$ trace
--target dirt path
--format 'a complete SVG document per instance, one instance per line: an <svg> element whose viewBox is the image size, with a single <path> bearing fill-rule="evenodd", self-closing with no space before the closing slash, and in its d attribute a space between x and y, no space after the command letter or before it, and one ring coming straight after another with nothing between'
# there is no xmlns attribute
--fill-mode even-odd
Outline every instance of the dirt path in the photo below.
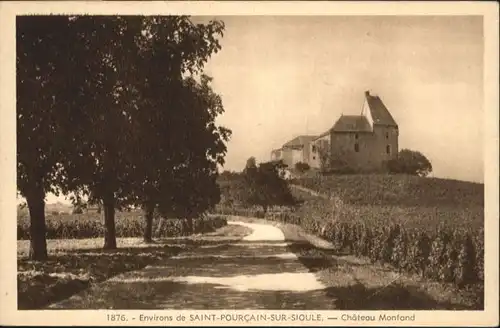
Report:
<svg viewBox="0 0 500 328"><path fill-rule="evenodd" d="M185 240L186 243L197 244L174 256L161 260L153 266L119 275L61 302L51 305L52 309L266 309L291 309L314 310L336 309L347 310L387 310L476 309L473 298L437 283L427 281L411 276L400 275L386 267L371 263L365 259L339 254L331 244L321 238L309 235L298 227L254 218L233 217L229 225L214 232Z"/></svg>
<svg viewBox="0 0 500 328"><path fill-rule="evenodd" d="M154 266L117 276L59 303L54 304L49 308L58 309L316 309L334 309L333 298L326 296L325 287L309 269L300 262L296 255L292 253L282 231L278 228L267 224L230 221L230 225L241 225L251 229L252 233L238 240L213 237L207 238L201 246L168 259Z"/></svg>

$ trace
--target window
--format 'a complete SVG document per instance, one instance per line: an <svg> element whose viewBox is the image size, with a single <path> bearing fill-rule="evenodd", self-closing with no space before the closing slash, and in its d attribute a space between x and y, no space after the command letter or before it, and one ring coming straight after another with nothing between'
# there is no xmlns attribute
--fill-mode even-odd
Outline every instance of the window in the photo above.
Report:
<svg viewBox="0 0 500 328"><path fill-rule="evenodd" d="M359 144L357 143L355 143L354 148L355 152L359 152Z"/></svg>
<svg viewBox="0 0 500 328"><path fill-rule="evenodd" d="M391 150L390 145L387 145L386 148L386 153L389 154L391 153Z"/></svg>
<svg viewBox="0 0 500 328"><path fill-rule="evenodd" d="M312 145L312 152L316 152L316 146L314 145Z"/></svg>
<svg viewBox="0 0 500 328"><path fill-rule="evenodd" d="M386 132L386 139L389 139L389 132Z"/></svg>
<svg viewBox="0 0 500 328"><path fill-rule="evenodd" d="M315 158L317 157L313 156L313 160L317 159Z"/></svg>
<svg viewBox="0 0 500 328"><path fill-rule="evenodd" d="M355 139L359 139L359 136L356 132L355 137Z"/></svg>

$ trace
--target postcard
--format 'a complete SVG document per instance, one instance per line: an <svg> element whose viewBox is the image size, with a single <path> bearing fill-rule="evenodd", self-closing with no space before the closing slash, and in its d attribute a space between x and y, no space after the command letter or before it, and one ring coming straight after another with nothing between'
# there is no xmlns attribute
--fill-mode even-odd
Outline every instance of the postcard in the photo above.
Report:
<svg viewBox="0 0 500 328"><path fill-rule="evenodd" d="M0 2L1 30L0 60L1 220L0 321L4 325L217 326L489 326L498 325L498 39L498 4L485 2L411 2L123 1Z"/></svg>

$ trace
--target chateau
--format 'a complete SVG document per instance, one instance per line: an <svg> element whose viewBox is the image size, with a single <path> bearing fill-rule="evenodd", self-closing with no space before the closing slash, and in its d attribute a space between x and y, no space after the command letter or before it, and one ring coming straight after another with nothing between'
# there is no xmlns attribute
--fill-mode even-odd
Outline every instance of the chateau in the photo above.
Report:
<svg viewBox="0 0 500 328"><path fill-rule="evenodd" d="M317 136L302 135L295 138L286 143L279 149L273 150L271 154L271 160L281 160L291 168L298 162L308 163L312 168L321 168L321 157L327 156L333 160L337 159L342 161L354 169L361 171L377 171L382 169L385 161L396 158L398 153L398 144L399 130L396 122L380 98L366 90L363 107L360 115L341 115L332 127L327 131Z"/></svg>

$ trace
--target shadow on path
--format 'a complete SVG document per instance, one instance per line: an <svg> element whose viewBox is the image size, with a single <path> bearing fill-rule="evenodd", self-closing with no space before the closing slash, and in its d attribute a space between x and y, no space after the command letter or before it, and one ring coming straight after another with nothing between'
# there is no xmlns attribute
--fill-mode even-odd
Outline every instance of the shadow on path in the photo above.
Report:
<svg viewBox="0 0 500 328"><path fill-rule="evenodd" d="M54 309L269 309L325 310L330 309L355 310L410 310L457 309L457 305L438 302L418 288L395 283L385 286L384 280L371 282L381 277L371 277L372 268L367 264L349 262L334 251L317 248L305 240L259 240L251 241L205 237L188 239L164 240L171 247L175 244L183 251L169 258L161 260L138 271L127 272L90 288L83 292L50 307ZM325 272L336 279L329 281L321 278ZM387 272L385 279L393 273Z"/></svg>
<svg viewBox="0 0 500 328"><path fill-rule="evenodd" d="M18 309L24 310L41 308L52 302L57 302L65 299L95 284L127 271L141 269L154 262L167 257L179 254L184 248L177 246L160 247L124 248L113 250L94 249L82 250L74 250L61 253L52 254L48 261L43 262L18 259L18 275L17 279L18 299Z"/></svg>
<svg viewBox="0 0 500 328"><path fill-rule="evenodd" d="M197 247L138 271L130 272L115 277L84 292L51 307L69 309L144 309L148 308L165 309L331 309L335 307L333 300L325 296L324 287L309 270L300 263L295 255L289 252L287 244L276 241L243 241L238 243L215 242L203 243Z"/></svg>

